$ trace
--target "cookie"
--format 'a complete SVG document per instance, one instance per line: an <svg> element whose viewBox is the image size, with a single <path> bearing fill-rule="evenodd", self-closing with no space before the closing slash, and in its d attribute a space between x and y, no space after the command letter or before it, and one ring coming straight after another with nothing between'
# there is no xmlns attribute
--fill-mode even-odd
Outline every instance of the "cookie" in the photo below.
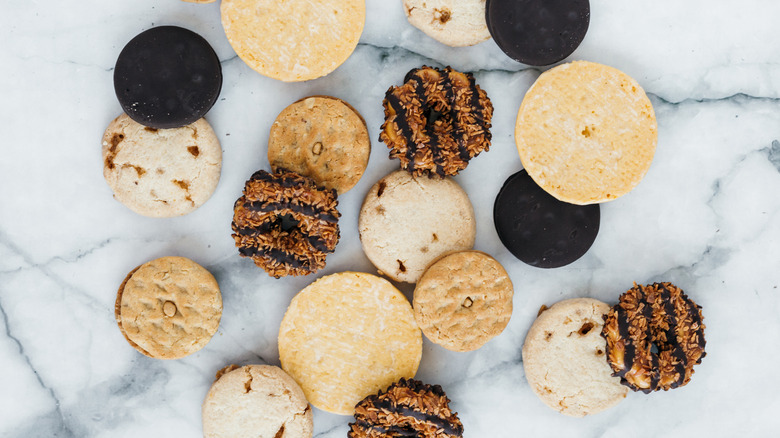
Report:
<svg viewBox="0 0 780 438"><path fill-rule="evenodd" d="M311 438L313 433L312 412L301 388L288 374L278 367L265 365L249 365L239 368L234 364L218 372L217 379L212 385L202 405L203 438Z"/></svg>
<svg viewBox="0 0 780 438"><path fill-rule="evenodd" d="M553 64L564 59L574 52L583 40L589 27L590 11L589 0L486 0L486 19L489 32L497 44L508 56L517 61L528 65L541 66Z"/></svg>
<svg viewBox="0 0 780 438"><path fill-rule="evenodd" d="M445 253L467 250L473 247L476 234L476 225L473 208L465 191L451 178L435 179L414 176L403 170L399 170L388 175L377 182L369 191L363 203L358 220L359 234L364 252L380 273L396 281L415 283L429 264Z"/></svg>
<svg viewBox="0 0 780 438"><path fill-rule="evenodd" d="M114 194L114 198L138 214L150 217L170 217L188 214L198 208L209 199L217 186L221 171L222 151L216 135L204 118L184 127L171 129L158 129L146 127L134 121L126 114L122 114L111 122L105 131L102 142L102 152L104 165L103 174Z"/></svg>
<svg viewBox="0 0 780 438"><path fill-rule="evenodd" d="M355 422L350 424L348 438L418 437L423 438L463 438L463 426L456 412L452 411L449 406L450 401L439 385L430 385L411 379L403 379L393 384L386 391L365 398L355 408Z"/></svg>
<svg viewBox="0 0 780 438"><path fill-rule="evenodd" d="M235 244L241 256L251 258L257 266L262 268L272 277L307 275L325 267L326 255L334 251L339 239L337 196L335 190L319 189L312 180L291 172L280 170L273 174L261 170L254 173L246 183L243 194L235 203L232 227Z"/></svg>
<svg viewBox="0 0 780 438"><path fill-rule="evenodd" d="M212 274L192 260L182 257L162 257L143 264L129 273L119 288L115 305L115 317L120 330L130 344L137 350L147 356L160 359L178 359L198 351L206 345L218 329L222 311L222 300L219 287Z"/></svg>
<svg viewBox="0 0 780 438"><path fill-rule="evenodd" d="M182 127L201 119L215 103L221 91L222 81L221 65L215 52L206 40L192 31L177 26L159 26L145 31L133 38L122 50L117 60L114 71L114 86L117 97L124 111L135 121L149 127L161 129Z"/></svg>
<svg viewBox="0 0 780 438"><path fill-rule="evenodd" d="M365 0L322 0L315 2L304 0L288 0L281 2L270 2L266 0L222 0L221 5L222 23L229 42L239 57L250 67L265 76L287 82L304 81L321 77L333 71L347 59L356 47L365 22Z"/></svg>
<svg viewBox="0 0 780 438"><path fill-rule="evenodd" d="M471 46L491 38L487 27L485 13L485 0L403 0L404 9L409 22L429 36L446 45L454 47Z"/></svg>
<svg viewBox="0 0 780 438"><path fill-rule="evenodd" d="M296 172L312 179L319 185L329 189L334 189L340 194L345 193L355 185L363 174L368 163L371 146L365 121L353 107L339 99L327 96L312 96L300 100L290 105L280 113L271 127L268 148L268 158L274 171L281 168Z"/></svg>
<svg viewBox="0 0 780 438"><path fill-rule="evenodd" d="M577 417L594 414L614 406L624 399L628 389L620 384L620 379L611 375L611 370L605 359L606 343L601 336L604 315L610 310L607 304L591 298L576 298L562 301L541 312L529 330L522 349L522 356L526 377L532 390L546 405L566 415Z"/></svg>
<svg viewBox="0 0 780 438"><path fill-rule="evenodd" d="M478 251L464 251L444 256L429 266L417 283L414 292L413 305L416 321L427 338L433 342L453 351L471 351L479 348L488 341L502 332L509 322L512 312L513 285L505 269L493 257Z"/></svg>
<svg viewBox="0 0 780 438"><path fill-rule="evenodd" d="M613 200L627 193L637 185L650 167L657 143L657 124L651 103L638 83L627 75L612 67L585 61L578 61L556 67L543 73L526 93L519 110L515 131L515 140L523 166L538 185L559 200L575 204L590 204Z"/></svg>
<svg viewBox="0 0 780 438"><path fill-rule="evenodd" d="M541 189L523 169L507 179L496 197L493 214L497 233L504 246L516 257L529 265L544 268L554 268L567 265L575 261L587 252L595 240L600 226L600 205L575 205L560 201Z"/></svg>
<svg viewBox="0 0 780 438"><path fill-rule="evenodd" d="M390 282L368 273L344 272L323 277L306 287L294 297L283 318L279 332L278 344L282 368L300 384L310 403L321 410L343 415L351 415L356 404L366 396L387 387L402 377L411 378L417 372L422 352L422 339L409 302Z"/></svg>

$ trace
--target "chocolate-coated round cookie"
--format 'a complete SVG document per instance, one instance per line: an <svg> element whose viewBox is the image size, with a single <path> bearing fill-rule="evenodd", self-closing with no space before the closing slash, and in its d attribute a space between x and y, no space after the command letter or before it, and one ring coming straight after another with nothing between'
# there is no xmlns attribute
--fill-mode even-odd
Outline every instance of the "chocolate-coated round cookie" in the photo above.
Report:
<svg viewBox="0 0 780 438"><path fill-rule="evenodd" d="M117 97L125 113L138 123L154 128L163 129L185 126L203 117L216 101L222 86L221 66L217 55L206 40L192 31L177 26L161 26L144 31L128 42L119 55L114 72L114 86Z"/></svg>
<svg viewBox="0 0 780 438"><path fill-rule="evenodd" d="M530 65L540 66L553 64L569 56L582 42L589 26L590 11L589 0L486 0L486 21L491 35L498 46L509 56L519 62Z"/></svg>
<svg viewBox="0 0 780 438"><path fill-rule="evenodd" d="M586 253L594 241L598 233L600 220L600 209L598 204L581 206L567 203L558 200L541 189L524 170L523 170L509 177L499 192L494 205L494 222L499 238L507 249L520 260L530 265L543 268L552 268L559 267L572 263Z"/></svg>

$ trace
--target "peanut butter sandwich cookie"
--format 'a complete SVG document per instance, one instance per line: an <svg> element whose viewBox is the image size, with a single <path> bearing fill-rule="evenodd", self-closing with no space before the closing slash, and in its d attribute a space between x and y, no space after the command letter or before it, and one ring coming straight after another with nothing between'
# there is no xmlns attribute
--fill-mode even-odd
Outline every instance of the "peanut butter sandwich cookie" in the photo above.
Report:
<svg viewBox="0 0 780 438"><path fill-rule="evenodd" d="M612 67L585 61L578 61L558 66L543 73L526 93L519 110L515 130L515 139L523 167L538 185L561 201L583 205L613 200L627 193L637 185L650 167L657 143L657 123L651 103L639 84L626 74Z"/></svg>
<svg viewBox="0 0 780 438"><path fill-rule="evenodd" d="M401 378L412 378L417 371L422 353L422 337L409 302L389 281L366 273L344 272L323 277L306 287L294 297L283 318L279 332L278 344L282 368L300 384L309 402L322 410L343 415L351 415L356 404L365 397L387 387Z"/></svg>
<svg viewBox="0 0 780 438"><path fill-rule="evenodd" d="M429 36L446 45L455 47L470 46L484 41L490 38L486 20L485 0L403 0L404 9L409 22Z"/></svg>
<svg viewBox="0 0 780 438"><path fill-rule="evenodd" d="M241 367L231 365L217 372L217 379L212 385L202 405L203 438L311 438L313 433L312 412L301 388L288 374L278 367L265 365L249 365Z"/></svg>
<svg viewBox="0 0 780 438"><path fill-rule="evenodd" d="M478 251L464 251L446 255L430 265L417 283L414 292L413 305L416 321L427 338L433 342L453 351L471 351L479 348L488 341L502 332L509 322L512 312L513 285L505 269L493 257Z"/></svg>
<svg viewBox="0 0 780 438"><path fill-rule="evenodd" d="M132 347L147 356L160 359L178 359L198 351L206 345L218 329L222 312L222 300L219 287L212 274L192 260L182 257L163 257L148 262L136 268L129 273L118 290L115 308L115 317L120 330Z"/></svg>
<svg viewBox="0 0 780 438"><path fill-rule="evenodd" d="M290 105L280 113L271 127L268 148L268 158L274 171L281 168L296 172L312 179L319 185L329 189L334 189L340 194L345 193L355 185L363 174L368 163L371 147L366 124L362 117L352 106L337 98L326 96L312 96L300 100Z"/></svg>

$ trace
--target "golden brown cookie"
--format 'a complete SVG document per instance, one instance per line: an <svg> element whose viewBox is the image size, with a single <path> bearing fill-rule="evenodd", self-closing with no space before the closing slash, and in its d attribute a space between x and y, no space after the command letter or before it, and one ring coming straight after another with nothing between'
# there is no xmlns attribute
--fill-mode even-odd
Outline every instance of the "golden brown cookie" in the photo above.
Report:
<svg viewBox="0 0 780 438"><path fill-rule="evenodd" d="M288 82L305 81L323 76L333 71L347 59L356 47L365 22L365 0L320 0L315 2L304 0L269 1L265 0L221 0L222 23L228 40L238 56L253 69L266 76Z"/></svg>
<svg viewBox="0 0 780 438"><path fill-rule="evenodd" d="M319 185L329 189L334 189L340 194L345 193L355 185L363 174L368 163L371 146L365 121L357 111L347 103L334 97L324 96L312 96L300 100L290 105L280 113L271 127L268 148L268 158L274 171L281 168L296 172L312 179Z"/></svg>
<svg viewBox="0 0 780 438"><path fill-rule="evenodd" d="M356 404L365 397L384 388L403 377L414 377L420 362L422 351L422 339L409 302L390 282L370 274L353 272L344 272L323 277L308 286L295 296L287 310L280 326L278 344L282 368L300 384L310 403L323 410L343 415L351 415Z"/></svg>
<svg viewBox="0 0 780 438"><path fill-rule="evenodd" d="M559 200L574 204L590 204L613 200L627 193L637 185L650 167L657 143L657 124L651 103L639 84L625 73L608 66L582 60L558 66L543 73L526 93L519 110L515 130L515 140L523 166L538 185Z"/></svg>
<svg viewBox="0 0 780 438"><path fill-rule="evenodd" d="M413 305L416 321L427 338L433 342L453 351L471 351L479 348L491 339L501 333L509 322L512 312L513 285L505 269L493 257L478 251L463 251L444 256L429 266L417 283L414 293Z"/></svg>
<svg viewBox="0 0 780 438"><path fill-rule="evenodd" d="M192 260L182 257L163 257L148 262L136 268L129 273L119 288L115 305L115 317L120 330L130 344L143 354L153 358L166 359L177 359L196 352L206 345L218 329L222 311L222 301L219 287L212 274Z"/></svg>

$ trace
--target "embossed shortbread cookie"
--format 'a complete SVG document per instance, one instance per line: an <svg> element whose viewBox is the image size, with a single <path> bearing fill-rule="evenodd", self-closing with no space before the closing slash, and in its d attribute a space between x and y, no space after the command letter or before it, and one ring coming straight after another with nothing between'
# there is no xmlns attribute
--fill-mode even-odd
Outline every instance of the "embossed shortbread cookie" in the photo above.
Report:
<svg viewBox="0 0 780 438"><path fill-rule="evenodd" d="M594 414L614 406L625 398L628 389L620 383L620 378L611 376L612 371L606 360L606 342L601 335L604 315L611 309L607 304L591 298L576 298L562 301L541 312L528 332L522 350L522 357L527 380L535 394L548 406L566 415L577 417Z"/></svg>
<svg viewBox="0 0 780 438"><path fill-rule="evenodd" d="M405 13L410 23L431 37L446 45L456 47L475 45L490 38L490 34L486 22L486 0L403 0Z"/></svg>
<svg viewBox="0 0 780 438"><path fill-rule="evenodd" d="M312 96L300 100L287 107L279 114L271 127L268 148L268 156L273 172L280 168L292 171L312 179L319 185L329 189L335 189L339 194L343 194L354 186L362 176L368 163L371 147L366 124L361 115L347 103L334 97L324 96Z"/></svg>
<svg viewBox="0 0 780 438"><path fill-rule="evenodd" d="M502 332L510 320L512 312L513 285L504 268L493 257L478 251L464 251L447 255L436 261L427 269L418 282L414 291L413 305L416 321L425 335L433 342L453 351L471 351L477 349Z"/></svg>
<svg viewBox="0 0 780 438"><path fill-rule="evenodd" d="M196 352L205 346L218 329L222 311L222 300L218 284L212 274L192 260L182 257L162 257L143 264L129 273L119 288L115 305L115 317L120 330L130 344L140 352L149 357L161 359L177 359Z"/></svg>
<svg viewBox="0 0 780 438"><path fill-rule="evenodd" d="M445 253L472 249L475 240L476 228L473 208L465 191L452 179L448 177L441 179L412 176L408 171L398 170L384 177L370 189L364 201L359 218L359 232L364 253L381 273L397 281L415 283L430 263Z"/></svg>
<svg viewBox="0 0 780 438"><path fill-rule="evenodd" d="M365 23L365 0L321 0L314 2L307 0L272 1L268 0L221 0L222 23L229 42L240 58L256 71L266 76L288 82L309 80L323 76L333 71L347 59L356 47Z"/></svg>
<svg viewBox="0 0 780 438"><path fill-rule="evenodd" d="M146 127L130 119L126 114L122 114L110 123L103 136L102 147L104 166L103 173L117 200L138 214L151 217L170 217L183 215L192 212L208 200L216 188L220 177L222 152L216 135L206 120L202 119L181 128L159 129Z"/></svg>
<svg viewBox="0 0 780 438"><path fill-rule="evenodd" d="M590 204L613 200L627 193L637 185L650 167L657 143L657 123L651 103L640 85L626 74L612 67L585 61L577 61L550 69L541 75L527 92L520 107L515 127L515 140L523 166L538 185L559 200L574 204Z"/></svg>
<svg viewBox="0 0 780 438"><path fill-rule="evenodd" d="M278 367L265 365L249 365L242 367L232 365L220 371L217 375L217 379L212 385L202 405L202 421L204 438L311 438L313 431L312 412L301 388L288 374Z"/></svg>
<svg viewBox="0 0 780 438"><path fill-rule="evenodd" d="M280 326L278 341L281 367L300 384L310 403L323 410L343 415L351 415L356 404L365 397L385 388L402 377L411 378L417 372L422 352L422 339L409 302L389 281L370 274L353 272L344 272L323 277L308 286L295 296L287 310Z"/></svg>

